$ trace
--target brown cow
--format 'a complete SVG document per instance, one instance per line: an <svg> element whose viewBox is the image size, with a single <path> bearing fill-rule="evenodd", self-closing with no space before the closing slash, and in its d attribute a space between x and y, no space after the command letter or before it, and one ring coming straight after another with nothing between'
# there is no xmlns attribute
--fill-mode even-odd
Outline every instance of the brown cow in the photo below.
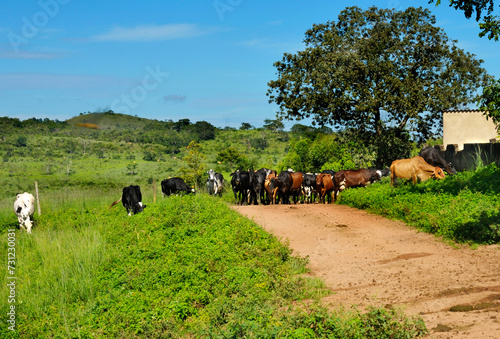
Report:
<svg viewBox="0 0 500 339"><path fill-rule="evenodd" d="M382 175L382 171L375 169L359 169L357 170L342 170L335 173L333 182L334 182L334 200L335 202L338 195L341 191L347 188L354 187L365 187L370 184L381 179Z"/></svg>
<svg viewBox="0 0 500 339"><path fill-rule="evenodd" d="M440 167L431 165L426 162L423 158L419 156L414 157L409 159L402 159L393 161L390 167L391 175L391 185L394 185L396 178L401 178L409 180L411 179L414 185L419 181L423 181L427 180L431 178L444 179L445 175L443 171Z"/></svg>
<svg viewBox="0 0 500 339"><path fill-rule="evenodd" d="M276 200L277 190L278 192L278 187L276 181L276 176L277 172L273 170L270 170L270 171L266 177L264 185L264 187L268 194L270 201L271 204L275 204Z"/></svg>
<svg viewBox="0 0 500 339"><path fill-rule="evenodd" d="M302 192L302 185L304 177L303 173L299 172L291 172L292 182L292 184L290 188L290 192L292 195L294 203L296 204L299 198L299 196Z"/></svg>
<svg viewBox="0 0 500 339"><path fill-rule="evenodd" d="M322 173L317 175L316 180L316 191L318 192L320 201L324 202L325 204L325 196L327 196L330 203L331 199L331 192L333 191L334 187L333 181L331 175L326 173Z"/></svg>

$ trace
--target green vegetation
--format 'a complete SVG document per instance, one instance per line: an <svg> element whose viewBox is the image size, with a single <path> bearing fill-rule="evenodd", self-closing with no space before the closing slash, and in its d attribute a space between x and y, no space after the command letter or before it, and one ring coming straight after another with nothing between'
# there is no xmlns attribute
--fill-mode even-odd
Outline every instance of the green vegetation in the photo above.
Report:
<svg viewBox="0 0 500 339"><path fill-rule="evenodd" d="M4 189L0 195L0 222L4 235L18 226L12 208L14 194L24 191L33 192L33 182L38 179L42 216L35 215L34 235L16 230L16 332L12 333L6 326L0 328L0 336L31 337L321 337L338 338L403 338L424 336L427 331L420 318L408 318L399 310L374 308L363 313L355 308L331 310L321 305L321 298L328 293L321 280L306 278L307 258L297 257L274 237L227 207L233 199L229 187L220 200L203 194L204 170L213 168L226 176L237 167L312 170L368 167L374 164L377 145L368 144L356 130L337 131L297 125L288 133L269 121L270 129L217 129L208 140L196 135L194 124L185 119L178 122L159 122L111 113L83 115L71 123L46 120L1 119L0 156L3 160L0 179ZM487 244L500 243L500 168L479 163L478 170L449 176L443 181L432 180L414 186L401 183L395 187L390 186L388 178L365 189L351 189L341 193L340 202L404 221L420 229L457 242ZM200 187L201 195L163 198L159 195L153 203L153 183L157 188L162 179L179 174ZM120 205L108 210L109 205L120 197L122 187L133 183L141 185L146 211L130 218ZM175 147L152 137L149 132L162 129L166 135L184 136ZM8 271L3 269L0 295L8 295ZM8 238L0 238L0 256L7 257ZM107 126L97 130L76 126L82 123ZM9 305L6 297L1 299L0 312L7 313ZM418 150L413 147L404 151L413 154Z"/></svg>
<svg viewBox="0 0 500 339"><path fill-rule="evenodd" d="M500 169L492 164L479 168L473 172L464 172L451 176L447 176L444 181L431 180L415 185L401 183L396 187L392 187L386 179L384 184L375 184L365 189L350 189L340 194L340 202L358 208L366 209L371 212L395 219L401 220L422 230L459 243L484 244L500 243Z"/></svg>
<svg viewBox="0 0 500 339"><path fill-rule="evenodd" d="M107 210L106 205L114 196L103 192L89 196L74 192L47 206L44 214L36 219L36 230L33 235L16 231L16 333L11 332L5 325L0 328L0 336L25 338L50 337L175 337L318 337L341 338L398 338L419 337L427 332L420 318L407 318L399 311L391 309L371 309L365 314L354 309L329 311L318 302L327 292L321 281L301 276L307 269L307 259L294 256L290 249L252 222L242 217L218 199L204 195L165 198L148 205L144 213L129 218L121 207ZM7 257L7 237L0 239L0 256ZM8 294L6 270L2 270L3 277L0 295ZM15 227L16 221L3 215L2 224L7 228ZM2 298L0 310L5 315L10 305Z"/></svg>
<svg viewBox="0 0 500 339"><path fill-rule="evenodd" d="M449 0L449 6L464 12L465 17L469 20L475 12L475 19L478 23L480 20L484 20L478 24L481 31L478 36L482 37L487 36L488 39L498 41L500 34L500 21L498 15L493 15L495 12L494 1L492 0L475 1L471 0ZM441 4L441 0L429 0L429 4L435 2L436 6Z"/></svg>
<svg viewBox="0 0 500 339"><path fill-rule="evenodd" d="M266 121L267 128L213 129L204 123L192 123L187 120L159 122L107 112L80 116L65 122L35 119L23 120L0 118L0 155L2 162L0 181L4 188L0 194L0 222L4 235L0 240L0 256L7 258L9 230L18 227L12 207L14 194L24 191L34 192L33 181L38 180L42 215L35 214L35 228L32 235L15 230L16 332L10 331L5 323L0 329L0 337L34 338L39 337L175 337L266 337L403 338L423 336L427 331L420 317L408 318L400 310L372 308L365 312L352 308L331 310L321 305L321 298L329 293L321 280L306 277L308 259L295 256L288 247L256 225L228 208L227 203L233 199L229 188L220 200L201 193L194 196L162 198L158 190L156 203L153 194L161 179L181 174L192 184L202 185L204 170L211 167L229 177L228 173L240 166L251 168L283 166L285 156L293 144L305 138L318 145L311 154L314 168L332 160L319 154L325 147L346 141L325 128L319 129L297 125L292 132L285 132L277 121ZM120 205L108 210L108 206L120 197L122 188L132 183L141 185L144 203L148 206L143 212L130 218ZM2 273L0 312L7 314L12 304L8 304L10 273L4 269ZM347 162L350 154L339 152L343 158Z"/></svg>
<svg viewBox="0 0 500 339"><path fill-rule="evenodd" d="M107 189L121 188L132 183L149 184L154 180L158 183L165 178L182 175L191 186L203 186L201 177L203 168L212 168L228 176L229 172L235 170L239 165L243 168L256 168L260 166L275 167L285 154L288 146L288 136L287 132L262 129L244 130L218 129L205 122L192 123L187 119L182 119L177 122L150 120L108 112L81 115L64 122L38 119L21 120L8 118L0 118L0 157L2 164L0 171L0 183L3 189L0 193L0 200L10 198L20 192L33 190L33 181L38 180L42 192L57 189L99 187ZM235 162L230 159L218 160L219 153L227 149L232 149L239 160ZM188 147L193 140L199 146L197 155L189 154L193 149ZM95 124L99 129L81 127L77 124Z"/></svg>
<svg viewBox="0 0 500 339"><path fill-rule="evenodd" d="M339 128L353 128L370 138L370 144L386 146L376 148L377 166L388 166L396 158L407 157L407 146L400 150L391 146L392 153L381 152L388 149L386 135L390 136L390 146L409 145L409 132L423 140L430 137L440 122L441 113L451 107L459 107L476 102L479 97L477 90L489 84L491 77L481 65L483 61L458 47L456 41L450 39L442 29L436 26L436 19L428 9L410 7L399 11L395 9L381 9L373 6L365 10L354 6L345 8L339 15L337 20L313 25L304 35L305 49L296 53L284 53L282 59L274 63L278 77L268 83L268 99L279 106L278 115L282 118L299 120L310 117L319 125L333 125Z"/></svg>

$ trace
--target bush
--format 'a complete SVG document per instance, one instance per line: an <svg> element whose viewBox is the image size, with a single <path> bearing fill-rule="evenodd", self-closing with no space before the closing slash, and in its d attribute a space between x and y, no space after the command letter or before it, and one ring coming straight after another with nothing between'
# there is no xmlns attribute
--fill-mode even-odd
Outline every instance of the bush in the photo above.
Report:
<svg viewBox="0 0 500 339"><path fill-rule="evenodd" d="M415 185L401 183L396 187L391 187L389 183L373 185L365 189L350 189L340 194L340 202L355 207L369 210L382 215L404 221L424 231L435 234L460 243L469 242L484 244L500 243L500 212L498 206L500 206L500 170L493 164L475 171L459 173L453 176L448 176L444 181L436 180L431 180Z"/></svg>

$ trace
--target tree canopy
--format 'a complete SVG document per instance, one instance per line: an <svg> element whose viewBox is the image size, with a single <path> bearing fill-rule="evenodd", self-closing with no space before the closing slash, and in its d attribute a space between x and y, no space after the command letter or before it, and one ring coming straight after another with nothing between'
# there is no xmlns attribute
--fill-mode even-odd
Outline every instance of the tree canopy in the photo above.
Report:
<svg viewBox="0 0 500 339"><path fill-rule="evenodd" d="M495 15L493 15L494 9L494 0L449 0L449 6L462 11L467 19L471 18L474 12L477 14L475 20L479 22L482 18L484 20L478 24L481 30L478 36L483 37L487 35L488 39L498 41L500 34L500 19ZM439 6L442 0L429 0L429 4L434 2Z"/></svg>
<svg viewBox="0 0 500 339"><path fill-rule="evenodd" d="M485 87L483 91L483 94L480 100L480 109L485 111L485 115L493 120L497 127L497 130L500 130L500 79L490 85Z"/></svg>
<svg viewBox="0 0 500 339"><path fill-rule="evenodd" d="M456 46L457 41L449 39L443 30L435 25L436 21L428 9L410 7L403 11L373 8L363 11L358 7L348 7L341 12L337 20L315 25L305 33L305 50L293 54L285 53L282 60L275 63L278 78L269 82L268 94L270 102L275 102L279 107L278 116L293 120L313 118L313 122L321 125L330 124L336 127L353 127L363 131L380 135L388 128L396 129L396 135L408 131L419 134L424 139L431 135L432 129L441 124L441 111L461 106L478 100L477 90L491 78L481 66L482 60Z"/></svg>

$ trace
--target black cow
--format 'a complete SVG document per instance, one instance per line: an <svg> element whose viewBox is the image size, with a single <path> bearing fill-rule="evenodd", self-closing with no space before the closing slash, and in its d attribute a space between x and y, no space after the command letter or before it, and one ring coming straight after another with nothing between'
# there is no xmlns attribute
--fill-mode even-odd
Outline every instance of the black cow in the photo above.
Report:
<svg viewBox="0 0 500 339"><path fill-rule="evenodd" d="M122 201L123 206L125 207L127 211L129 216L132 214L136 214L143 211L146 206L142 204L142 195L139 186L135 185L131 185L123 189L122 197L117 201L113 202L110 208Z"/></svg>
<svg viewBox="0 0 500 339"><path fill-rule="evenodd" d="M267 175L272 171L266 168L262 168L251 173L250 181L252 188L252 199L254 202L254 204L258 204L258 202L263 203L268 203L268 199L266 197L266 190L264 186Z"/></svg>
<svg viewBox="0 0 500 339"><path fill-rule="evenodd" d="M244 202L247 203L251 200L251 196L253 195L251 186L250 181L250 175L249 171L243 171L239 169L229 175L232 176L231 183L235 198L235 204L239 204L243 205Z"/></svg>
<svg viewBox="0 0 500 339"><path fill-rule="evenodd" d="M279 200L281 201L281 204L290 204L290 199L289 201L291 191L290 191L293 183L292 174L292 172L288 171L282 171L278 176L276 180L278 191Z"/></svg>
<svg viewBox="0 0 500 339"><path fill-rule="evenodd" d="M166 179L161 182L162 194L169 196L178 192L189 194L190 193L195 193L194 189L188 187L183 179L178 177L173 177L175 178L170 178Z"/></svg>
<svg viewBox="0 0 500 339"><path fill-rule="evenodd" d="M419 154L427 163L433 166L438 166L451 175L456 174L456 170L451 162L446 162L442 155L440 151L433 147L427 147L420 150Z"/></svg>
<svg viewBox="0 0 500 339"><path fill-rule="evenodd" d="M332 170L324 170L320 173L329 174L332 176L332 178L334 177L336 172Z"/></svg>

